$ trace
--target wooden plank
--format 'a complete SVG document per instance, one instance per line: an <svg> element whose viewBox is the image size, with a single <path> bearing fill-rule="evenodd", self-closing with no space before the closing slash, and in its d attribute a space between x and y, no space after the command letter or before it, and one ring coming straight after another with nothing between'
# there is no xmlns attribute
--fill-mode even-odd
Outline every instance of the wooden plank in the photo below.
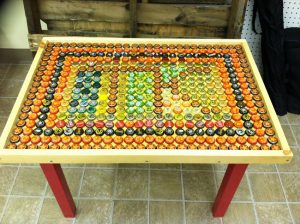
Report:
<svg viewBox="0 0 300 224"><path fill-rule="evenodd" d="M45 21L49 30L58 31L62 31L71 30L81 32L81 31L100 32L108 32L125 33L129 33L129 30L128 23L123 22L112 22L114 23L109 22L89 21L82 21L78 20L74 21L62 20L48 20L46 21Z"/></svg>
<svg viewBox="0 0 300 224"><path fill-rule="evenodd" d="M199 163L210 164L214 163L221 164L237 164L241 163L246 164L270 164L289 163L292 158L292 154L285 155L282 151L259 151L221 150L131 150L126 149L114 150L103 150L99 149L95 150L74 150L76 149L68 150L38 150L40 149L32 150L10 150L0 149L0 163Z"/></svg>
<svg viewBox="0 0 300 224"><path fill-rule="evenodd" d="M80 20L95 21L118 22L129 22L129 6L128 2L108 2L86 1L70 1L48 0L38 0L40 3L39 8L41 15L41 20Z"/></svg>
<svg viewBox="0 0 300 224"><path fill-rule="evenodd" d="M46 30L48 31L43 31L43 34L54 36L76 36L93 37L129 37L129 32L125 33L111 32L98 32L80 31L69 30L63 31L56 31Z"/></svg>
<svg viewBox="0 0 300 224"><path fill-rule="evenodd" d="M130 36L131 38L136 37L137 31L137 1L135 0L130 0L130 22L129 20L130 27L129 25L130 29Z"/></svg>
<svg viewBox="0 0 300 224"><path fill-rule="evenodd" d="M160 4L138 4L138 23L153 24L178 24L190 26L200 25L204 26L219 27L226 27L229 16L229 11L230 7L228 6L196 5L182 5Z"/></svg>
<svg viewBox="0 0 300 224"><path fill-rule="evenodd" d="M37 3L37 0L23 0L24 7L25 11L26 18L28 30L29 33L41 33L41 29L40 16Z"/></svg>
<svg viewBox="0 0 300 224"><path fill-rule="evenodd" d="M187 26L175 25L159 25L143 24L139 24L138 29L138 34L147 34L154 35L158 37L172 37L176 38L189 37L197 38L195 37L202 38L224 38L225 36L225 28L217 27L195 26L190 26L192 27Z"/></svg>
<svg viewBox="0 0 300 224"><path fill-rule="evenodd" d="M215 37L224 38L226 29L221 27L194 26L171 25L143 24L139 24L137 30L138 34L157 35L157 37L161 37L165 36L172 37L196 37L200 38ZM126 23L111 23L107 22L87 21L70 21L50 20L46 22L49 30L56 31L69 31L71 30L79 32L89 31L92 32L107 32L107 37L111 33L124 33L125 35L129 33L128 24Z"/></svg>
<svg viewBox="0 0 300 224"><path fill-rule="evenodd" d="M42 34L29 34L28 37L29 46L30 50L34 52L38 50L39 48L39 46L43 38L44 37L48 35Z"/></svg>
<svg viewBox="0 0 300 224"><path fill-rule="evenodd" d="M111 2L127 2L128 4L128 0L109 0ZM103 2L108 1L108 0L92 0L98 2ZM74 1L86 1L84 0L71 0ZM141 0L138 0L138 2L141 2Z"/></svg>
<svg viewBox="0 0 300 224"><path fill-rule="evenodd" d="M241 38L241 33L244 20L244 17L247 4L247 0L233 0L231 9L229 21L228 20L227 38Z"/></svg>
<svg viewBox="0 0 300 224"><path fill-rule="evenodd" d="M142 38L168 38L172 37L177 38L215 38L224 38L226 33L224 28L214 28L198 26L194 27L187 27L172 25L158 25L140 24L138 28L137 37ZM62 23L57 23L65 26L54 26L60 28L60 30L53 30L43 31L43 34L32 34L28 35L28 38L31 51L37 51L39 44L43 37L52 36L73 36L104 37L129 37L129 32L122 30L103 30L95 32L86 30L69 30L66 28L72 22L66 21L62 21ZM89 23L100 23L98 22L83 22L81 25ZM96 26L91 26L94 31ZM128 28L127 24L123 25ZM66 26L66 22L68 25Z"/></svg>
<svg viewBox="0 0 300 224"><path fill-rule="evenodd" d="M229 4L228 1L229 0L149 0L149 3L153 3L168 4Z"/></svg>
<svg viewBox="0 0 300 224"><path fill-rule="evenodd" d="M137 3L137 23L154 24L178 24L191 26L192 25L202 25L216 27L226 27L229 14L230 6L226 5L198 5L192 4L182 5ZM129 7L128 3L119 2L107 2L85 1L75 1L45 0L40 6L41 20L78 20L93 21L116 22L129 22Z"/></svg>

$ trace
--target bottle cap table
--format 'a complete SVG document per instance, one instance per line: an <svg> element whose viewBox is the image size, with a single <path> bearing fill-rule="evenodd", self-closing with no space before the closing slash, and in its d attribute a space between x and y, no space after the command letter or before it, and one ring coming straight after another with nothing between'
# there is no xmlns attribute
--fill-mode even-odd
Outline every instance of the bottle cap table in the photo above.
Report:
<svg viewBox="0 0 300 224"><path fill-rule="evenodd" d="M292 154L264 86L247 44L244 40L125 39L55 37L43 39L2 135L0 145L0 162L79 163L111 162L142 163L160 162L169 163L284 163L290 161Z"/></svg>
<svg viewBox="0 0 300 224"><path fill-rule="evenodd" d="M249 163L289 163L293 155L290 149L247 44L245 40L150 39L55 37L48 37L43 39L2 134L0 142L0 163L40 163L59 203L66 216L74 216L75 209L60 167L52 164L67 163L230 163L226 174L214 207L214 216L223 216ZM62 197L59 192L66 192Z"/></svg>

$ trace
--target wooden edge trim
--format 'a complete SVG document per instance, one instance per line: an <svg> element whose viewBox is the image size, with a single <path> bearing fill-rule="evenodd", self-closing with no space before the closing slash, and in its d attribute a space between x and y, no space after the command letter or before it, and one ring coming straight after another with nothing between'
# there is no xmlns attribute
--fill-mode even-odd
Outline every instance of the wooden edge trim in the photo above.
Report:
<svg viewBox="0 0 300 224"><path fill-rule="evenodd" d="M266 163L270 164L279 163L289 163L293 155L285 155L281 150L275 151L265 151L257 150L259 151L221 150L133 150L129 149L117 150L106 150L100 149L94 150L90 149L86 150L78 149L80 150L41 150L30 150L27 149L23 150L1 150L0 159L0 163L14 163L18 162L25 163L30 163L34 162L39 163L221 163Z"/></svg>

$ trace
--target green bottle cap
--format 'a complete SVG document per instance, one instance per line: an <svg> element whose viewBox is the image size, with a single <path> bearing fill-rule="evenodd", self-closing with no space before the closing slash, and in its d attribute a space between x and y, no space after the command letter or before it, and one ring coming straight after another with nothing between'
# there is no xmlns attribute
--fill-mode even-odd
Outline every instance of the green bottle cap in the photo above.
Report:
<svg viewBox="0 0 300 224"><path fill-rule="evenodd" d="M90 106L88 109L88 113L95 113L96 111L95 107Z"/></svg>
<svg viewBox="0 0 300 224"><path fill-rule="evenodd" d="M144 112L144 109L141 107L137 107L136 110L137 113L140 114Z"/></svg>
<svg viewBox="0 0 300 224"><path fill-rule="evenodd" d="M119 120L125 120L126 117L124 113L117 113L116 115L116 119Z"/></svg>
<svg viewBox="0 0 300 224"><path fill-rule="evenodd" d="M78 113L80 114L77 114L77 119L80 120L84 120L86 117L86 115L82 113Z"/></svg>
<svg viewBox="0 0 300 224"><path fill-rule="evenodd" d="M59 120L65 120L67 117L68 116L64 113L59 113L58 116L57 116Z"/></svg>
<svg viewBox="0 0 300 224"><path fill-rule="evenodd" d="M77 109L74 107L70 107L69 109L68 107L68 112L71 114L73 114L77 112Z"/></svg>
<svg viewBox="0 0 300 224"><path fill-rule="evenodd" d="M213 117L214 120L218 120L217 121L222 119L222 115L220 114L214 114Z"/></svg>
<svg viewBox="0 0 300 224"><path fill-rule="evenodd" d="M79 107L78 112L82 114L86 111L86 108L84 107Z"/></svg>
<svg viewBox="0 0 300 224"><path fill-rule="evenodd" d="M126 109L126 113L129 114L133 114L135 112L135 108L133 107L129 107Z"/></svg>

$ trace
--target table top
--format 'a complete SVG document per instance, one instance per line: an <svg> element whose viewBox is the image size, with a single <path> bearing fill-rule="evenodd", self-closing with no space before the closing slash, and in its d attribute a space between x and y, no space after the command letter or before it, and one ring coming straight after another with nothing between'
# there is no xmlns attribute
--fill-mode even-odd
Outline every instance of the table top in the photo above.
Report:
<svg viewBox="0 0 300 224"><path fill-rule="evenodd" d="M246 41L242 40L150 39L53 37L48 37L43 39L1 137L0 146L0 162L7 163L11 162L68 163L77 162L142 163L286 163L291 160L292 154L260 76Z"/></svg>

